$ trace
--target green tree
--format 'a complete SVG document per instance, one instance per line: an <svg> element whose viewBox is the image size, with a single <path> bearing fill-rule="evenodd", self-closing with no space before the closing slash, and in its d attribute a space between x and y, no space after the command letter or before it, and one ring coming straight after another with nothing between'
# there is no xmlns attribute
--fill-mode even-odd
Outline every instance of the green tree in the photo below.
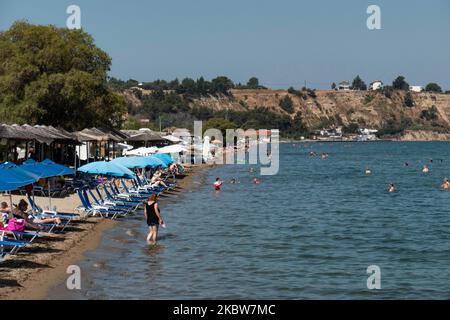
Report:
<svg viewBox="0 0 450 320"><path fill-rule="evenodd" d="M407 107L413 107L415 104L415 102L410 92L407 92L404 99L404 102Z"/></svg>
<svg viewBox="0 0 450 320"><path fill-rule="evenodd" d="M247 87L251 89L258 89L259 87L259 82L258 78L254 77L253 77L249 79L247 83Z"/></svg>
<svg viewBox="0 0 450 320"><path fill-rule="evenodd" d="M392 85L393 89L400 90L405 90L405 91L409 90L409 84L405 81L405 77L401 76L399 76L394 80Z"/></svg>
<svg viewBox="0 0 450 320"><path fill-rule="evenodd" d="M91 126L103 126L120 127L126 110L126 105L123 97L111 91L107 84L107 73L110 69L111 61L110 57L95 45L91 36L82 30L72 30L50 26L34 25L21 21L13 24L10 29L0 32L0 116L1 122L39 124L61 126L69 130L76 130Z"/></svg>
<svg viewBox="0 0 450 320"><path fill-rule="evenodd" d="M287 95L280 100L280 101L279 105L282 109L288 113L293 113L294 109L294 107L292 99Z"/></svg>
<svg viewBox="0 0 450 320"><path fill-rule="evenodd" d="M228 78L224 76L220 76L215 78L214 78L211 83L213 93L221 93L227 95L230 89L234 88L234 83Z"/></svg>
<svg viewBox="0 0 450 320"><path fill-rule="evenodd" d="M436 107L434 105L428 109L424 110L422 110L421 115L420 117L428 121L437 120L438 118L438 111Z"/></svg>
<svg viewBox="0 0 450 320"><path fill-rule="evenodd" d="M442 88L436 83L430 83L426 85L425 90L425 91L429 92L433 92L440 93L442 92Z"/></svg>
<svg viewBox="0 0 450 320"><path fill-rule="evenodd" d="M354 79L352 83L352 89L355 90L363 90L363 91L367 90L367 86L363 80L361 79L359 75L357 75Z"/></svg>
<svg viewBox="0 0 450 320"><path fill-rule="evenodd" d="M205 131L209 129L217 129L221 131L224 138L226 137L226 130L229 129L237 129L237 125L233 122L222 118L212 118L208 120L204 126L203 130Z"/></svg>

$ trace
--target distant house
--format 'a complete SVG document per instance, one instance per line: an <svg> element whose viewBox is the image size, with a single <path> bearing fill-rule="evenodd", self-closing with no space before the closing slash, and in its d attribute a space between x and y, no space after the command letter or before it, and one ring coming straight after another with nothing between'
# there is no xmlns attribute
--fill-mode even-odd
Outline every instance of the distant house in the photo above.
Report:
<svg viewBox="0 0 450 320"><path fill-rule="evenodd" d="M423 90L422 86L410 86L409 89L410 91L415 92L422 92Z"/></svg>
<svg viewBox="0 0 450 320"><path fill-rule="evenodd" d="M349 91L350 89L350 83L347 81L342 81L339 83L338 90L343 91Z"/></svg>
<svg viewBox="0 0 450 320"><path fill-rule="evenodd" d="M369 86L369 90L373 90L374 91L382 88L383 86L383 82L380 80L376 80L372 82L371 82Z"/></svg>

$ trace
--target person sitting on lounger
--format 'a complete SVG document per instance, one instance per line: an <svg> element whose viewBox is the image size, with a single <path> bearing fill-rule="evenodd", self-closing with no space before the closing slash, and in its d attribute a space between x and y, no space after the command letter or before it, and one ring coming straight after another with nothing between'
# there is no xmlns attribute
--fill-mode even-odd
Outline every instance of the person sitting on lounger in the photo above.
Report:
<svg viewBox="0 0 450 320"><path fill-rule="evenodd" d="M178 167L176 163L172 163L169 167L168 170L169 172L174 174L178 174Z"/></svg>
<svg viewBox="0 0 450 320"><path fill-rule="evenodd" d="M37 218L32 215L28 215L27 213L28 207L28 203L24 200L22 199L17 206L17 208L15 208L10 212L10 216L20 219L23 219L27 221L26 226L27 228L40 230L44 228L38 224L61 224L61 219L59 218L49 218L41 219Z"/></svg>
<svg viewBox="0 0 450 320"><path fill-rule="evenodd" d="M0 205L0 223L6 223L8 219L10 211L10 209L7 203L6 202L2 202Z"/></svg>
<svg viewBox="0 0 450 320"><path fill-rule="evenodd" d="M152 186L160 186L167 187L167 185L166 185L161 177L161 172L157 170L151 179L151 182Z"/></svg>

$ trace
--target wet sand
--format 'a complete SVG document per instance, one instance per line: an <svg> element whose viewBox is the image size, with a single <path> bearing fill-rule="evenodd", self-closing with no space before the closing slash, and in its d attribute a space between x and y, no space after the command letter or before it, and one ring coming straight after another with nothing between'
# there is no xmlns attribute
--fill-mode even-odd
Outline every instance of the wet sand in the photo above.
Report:
<svg viewBox="0 0 450 320"><path fill-rule="evenodd" d="M102 239L103 232L112 228L121 222L99 217L91 217L72 222L64 233L47 234L43 237L36 239L30 247L21 249L18 254L7 258L0 264L0 299L14 300L19 299L44 299L47 295L48 290L56 284L61 282L69 276L66 272L68 266L75 264L84 258L83 253L96 248ZM210 165L197 165L191 167L187 176L177 180L178 188L176 192L172 192L167 197L161 197L160 201L170 198L176 197L177 192L182 192L190 187L193 175L212 166ZM63 199L52 199L52 206L56 206L59 212L72 212L80 203L78 195L73 195ZM36 202L42 207L48 206L48 198L36 197ZM13 203L17 203L22 197L13 195ZM9 197L0 196L0 202L5 201L9 203Z"/></svg>

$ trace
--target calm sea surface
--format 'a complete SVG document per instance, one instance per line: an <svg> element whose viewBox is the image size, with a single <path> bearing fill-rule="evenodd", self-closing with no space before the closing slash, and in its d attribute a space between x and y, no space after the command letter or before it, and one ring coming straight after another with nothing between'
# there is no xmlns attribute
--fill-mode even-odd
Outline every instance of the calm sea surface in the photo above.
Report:
<svg viewBox="0 0 450 320"><path fill-rule="evenodd" d="M390 299L422 298L450 299L450 192L440 190L441 179L450 175L450 142L377 142L373 143L318 143L281 145L279 175L259 177L259 169L250 174L248 165L223 166L212 169L194 178L194 187L175 199L160 204L168 229L162 229L158 247L151 249L145 243L146 225L142 217L124 220L115 228L105 233L101 244L97 249L86 254L87 259L80 264L83 278L81 291L68 291L62 283L50 292L49 299L267 299ZM367 268L372 264L381 268L381 290L367 290ZM212 191L212 183L217 176L228 182L220 193ZM310 151L330 153L327 160L309 156ZM387 193L389 182L395 182L397 193ZM425 164L429 165L430 173L424 174L420 171ZM260 185L251 184L254 176L263 180ZM372 171L371 177L363 174L367 165ZM228 184L230 178L237 178L240 184Z"/></svg>

